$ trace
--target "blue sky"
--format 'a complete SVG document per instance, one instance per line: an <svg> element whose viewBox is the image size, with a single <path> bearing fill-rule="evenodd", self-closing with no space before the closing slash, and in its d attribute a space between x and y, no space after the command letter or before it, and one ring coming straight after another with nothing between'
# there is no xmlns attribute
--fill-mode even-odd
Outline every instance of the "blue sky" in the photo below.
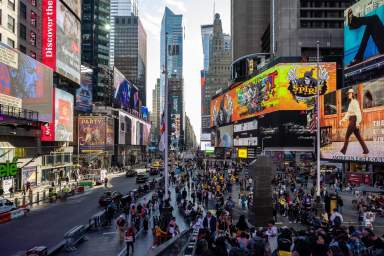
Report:
<svg viewBox="0 0 384 256"><path fill-rule="evenodd" d="M184 80L185 109L191 120L196 135L200 138L200 128L201 124L200 115L201 110L200 101L200 71L203 67L203 57L200 26L204 24L213 24L214 0L139 0L139 14L147 34L147 91L148 99L152 99L152 90L160 73L160 32L161 22L165 6L168 6L174 13L183 15L183 19L185 30L183 72ZM230 0L216 0L215 7L215 11L221 15L224 33L230 33ZM147 101L148 106L152 108L152 100Z"/></svg>

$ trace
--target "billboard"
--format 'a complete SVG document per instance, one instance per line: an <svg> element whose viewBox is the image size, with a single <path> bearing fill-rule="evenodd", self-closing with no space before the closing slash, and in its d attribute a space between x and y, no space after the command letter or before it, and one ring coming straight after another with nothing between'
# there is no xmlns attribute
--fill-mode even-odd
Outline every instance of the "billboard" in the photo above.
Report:
<svg viewBox="0 0 384 256"><path fill-rule="evenodd" d="M179 148L180 144L181 130L181 115L179 114L171 114L171 119L170 126L171 124L170 131L170 144L173 149L175 149Z"/></svg>
<svg viewBox="0 0 384 256"><path fill-rule="evenodd" d="M321 158L326 159L352 161L371 162L384 163L384 122L384 78L379 79L357 84L356 86L341 89L321 97L321 151Z"/></svg>
<svg viewBox="0 0 384 256"><path fill-rule="evenodd" d="M344 66L349 67L378 57L384 55L384 0L361 0L345 10L344 14L345 18L344 25Z"/></svg>
<svg viewBox="0 0 384 256"><path fill-rule="evenodd" d="M81 48L81 28L80 21L71 13L69 9L59 1L57 1L56 12L57 19L56 20L56 37L57 43L60 47L56 47L56 72L79 84L80 82Z"/></svg>
<svg viewBox="0 0 384 256"><path fill-rule="evenodd" d="M79 132L78 137L80 149L82 153L100 151L104 150L106 142L106 132L107 128L106 117L98 116L78 116L78 130Z"/></svg>
<svg viewBox="0 0 384 256"><path fill-rule="evenodd" d="M227 125L229 126L224 126L216 129L214 138L215 140L215 147L220 147L229 148L233 146L233 126L231 125Z"/></svg>
<svg viewBox="0 0 384 256"><path fill-rule="evenodd" d="M122 73L115 67L114 68L114 91L115 89L114 98L114 103L117 107L125 109L133 109L137 111L139 111L139 89L133 85L130 81L128 81Z"/></svg>
<svg viewBox="0 0 384 256"><path fill-rule="evenodd" d="M219 96L211 100L210 114L211 118L210 122L211 126L222 126L234 122L280 110L307 110L313 108L318 83L322 94L329 92L336 89L336 63L321 63L317 72L317 63L282 63L276 65L234 88Z"/></svg>
<svg viewBox="0 0 384 256"><path fill-rule="evenodd" d="M119 134L118 139L119 137L118 145L148 145L150 137L150 133L151 125L129 114L119 110Z"/></svg>
<svg viewBox="0 0 384 256"><path fill-rule="evenodd" d="M55 88L55 141L65 141L69 142L73 141L73 119L74 113L73 109L74 105L74 99L73 95L60 89Z"/></svg>
<svg viewBox="0 0 384 256"><path fill-rule="evenodd" d="M39 114L39 120L45 122L52 122L53 90L53 74L51 69L32 58L24 54L13 51L0 44L0 48L7 51L11 54L16 53L17 55L17 68L13 67L15 62L10 63L3 60L0 63L0 93L17 98L22 100L22 108L38 112Z"/></svg>
<svg viewBox="0 0 384 256"><path fill-rule="evenodd" d="M53 70L56 70L56 0L42 0L42 63L48 66Z"/></svg>
<svg viewBox="0 0 384 256"><path fill-rule="evenodd" d="M92 82L93 70L89 69L89 70L83 72L82 70L81 75L81 77L80 88L76 90L76 97L75 110L79 111L80 112L88 113L92 112Z"/></svg>

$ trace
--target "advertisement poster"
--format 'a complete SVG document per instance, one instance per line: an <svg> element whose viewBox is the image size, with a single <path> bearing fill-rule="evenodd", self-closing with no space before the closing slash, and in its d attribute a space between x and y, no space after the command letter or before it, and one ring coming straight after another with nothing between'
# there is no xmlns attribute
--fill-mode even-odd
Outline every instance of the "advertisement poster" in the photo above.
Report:
<svg viewBox="0 0 384 256"><path fill-rule="evenodd" d="M18 65L17 69L0 62L0 93L17 98L22 100L22 108L38 112L39 114L39 121L48 122L52 122L53 88L53 73L51 69L32 58L22 53L18 53ZM0 45L0 48L5 46Z"/></svg>
<svg viewBox="0 0 384 256"><path fill-rule="evenodd" d="M123 74L115 67L114 68L114 87L115 91L114 96L114 104L118 107L125 109L133 109L137 111L140 111L139 106L139 91L131 82L127 80Z"/></svg>
<svg viewBox="0 0 384 256"><path fill-rule="evenodd" d="M73 95L60 89L55 88L55 141L65 141L69 142L73 141L73 117L74 115L73 110L74 102Z"/></svg>
<svg viewBox="0 0 384 256"><path fill-rule="evenodd" d="M60 46L56 48L56 71L60 74L64 76L78 84L80 84L81 46L81 28L80 21L59 1L57 1L57 13L56 11L57 19L57 25L56 29L57 43Z"/></svg>
<svg viewBox="0 0 384 256"><path fill-rule="evenodd" d="M81 0L61 0L78 16L76 17L81 18Z"/></svg>
<svg viewBox="0 0 384 256"><path fill-rule="evenodd" d="M41 6L42 14L42 38L41 42L42 56L42 62L56 72L56 2L59 0L42 0Z"/></svg>
<svg viewBox="0 0 384 256"><path fill-rule="evenodd" d="M384 163L384 78L358 84L355 86L342 89L321 97L321 141L321 158L325 159L382 163Z"/></svg>
<svg viewBox="0 0 384 256"><path fill-rule="evenodd" d="M217 97L211 100L211 127L216 126L220 126L234 122L280 110L307 110L312 109L314 105L317 85L319 85L321 95L336 89L336 63L320 63L319 74L317 74L317 63L283 63L274 66L240 85Z"/></svg>
<svg viewBox="0 0 384 256"><path fill-rule="evenodd" d="M215 147L220 147L229 148L233 146L233 126L231 125L227 125L229 126L224 126L217 129L216 128L215 143Z"/></svg>
<svg viewBox="0 0 384 256"><path fill-rule="evenodd" d="M171 146L176 149L176 148L180 148L179 147L181 132L181 115L179 114L171 114L171 118L170 137Z"/></svg>
<svg viewBox="0 0 384 256"><path fill-rule="evenodd" d="M26 184L28 182L30 183L32 187L37 185L37 167L23 167L22 170L22 184Z"/></svg>
<svg viewBox="0 0 384 256"><path fill-rule="evenodd" d="M90 68L88 72L81 72L81 77L80 88L76 90L76 100L75 109L80 112L88 113L92 112L92 80L93 72Z"/></svg>
<svg viewBox="0 0 384 256"><path fill-rule="evenodd" d="M106 145L111 146L115 145L114 144L114 120L111 118L107 118L106 136Z"/></svg>
<svg viewBox="0 0 384 256"><path fill-rule="evenodd" d="M105 145L106 141L106 122L105 117L93 116L80 116L78 119L79 139L79 143L81 152L85 153L90 152L100 151L104 150Z"/></svg>
<svg viewBox="0 0 384 256"><path fill-rule="evenodd" d="M344 23L344 66L349 67L378 57L384 55L384 0L360 0L352 6L344 11L345 20Z"/></svg>

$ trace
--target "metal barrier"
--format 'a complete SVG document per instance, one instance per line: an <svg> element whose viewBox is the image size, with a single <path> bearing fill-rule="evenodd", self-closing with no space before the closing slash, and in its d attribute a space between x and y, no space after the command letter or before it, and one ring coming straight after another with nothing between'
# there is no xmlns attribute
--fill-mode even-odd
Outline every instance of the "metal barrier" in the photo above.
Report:
<svg viewBox="0 0 384 256"><path fill-rule="evenodd" d="M105 226L107 222L106 210L102 210L104 211L101 211L92 216L89 220L89 227L92 228L99 228Z"/></svg>
<svg viewBox="0 0 384 256"><path fill-rule="evenodd" d="M189 239L192 233L192 229L187 229L189 230L185 230L175 237L169 240L157 247L146 255L150 256L159 256L178 255L182 255L188 244Z"/></svg>
<svg viewBox="0 0 384 256"><path fill-rule="evenodd" d="M201 228L195 228L192 233L191 237L190 237L187 245L184 251L184 256L193 256L195 253L196 248L196 244L197 242L200 229Z"/></svg>
<svg viewBox="0 0 384 256"><path fill-rule="evenodd" d="M77 226L68 231L64 236L65 244L64 246L66 251L74 251L78 249L75 246L77 243L83 240L87 240L86 236L85 235L87 230L85 226L84 225L80 225L78 226Z"/></svg>

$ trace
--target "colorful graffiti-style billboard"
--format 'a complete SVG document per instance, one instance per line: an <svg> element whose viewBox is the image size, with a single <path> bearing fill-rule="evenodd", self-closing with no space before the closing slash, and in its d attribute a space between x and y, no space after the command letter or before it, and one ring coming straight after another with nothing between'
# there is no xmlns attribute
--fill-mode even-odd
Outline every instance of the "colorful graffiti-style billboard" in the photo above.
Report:
<svg viewBox="0 0 384 256"><path fill-rule="evenodd" d="M212 99L210 110L211 126L220 126L253 117L281 110L308 110L313 109L316 93L316 88L319 87L321 95L336 89L336 63L320 63L318 70L316 63L283 63L278 64L234 88L219 96Z"/></svg>

